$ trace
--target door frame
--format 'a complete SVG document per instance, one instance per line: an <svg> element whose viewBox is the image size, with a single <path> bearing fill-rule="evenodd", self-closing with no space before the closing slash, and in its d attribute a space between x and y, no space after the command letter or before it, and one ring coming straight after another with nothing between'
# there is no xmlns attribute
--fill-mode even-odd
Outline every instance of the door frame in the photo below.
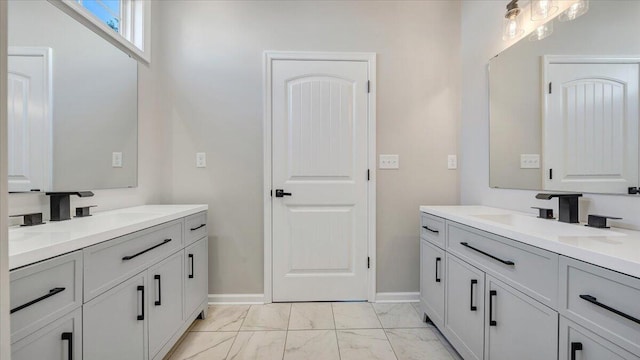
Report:
<svg viewBox="0 0 640 360"><path fill-rule="evenodd" d="M305 52L283 51L265 51L263 57L263 92L264 96L263 109L263 189L264 225L264 303L271 303L273 299L272 288L272 203L273 199L271 195L272 185L272 77L272 66L274 61L279 60L321 61L346 61L365 62L368 66L369 92L368 96L367 133L368 142L367 153L367 162L370 173L370 179L367 183L367 228L368 255L370 259L370 266L367 277L368 301L374 303L376 291L376 53L346 52Z"/></svg>
<svg viewBox="0 0 640 360"><path fill-rule="evenodd" d="M8 359L10 355L10 287L9 268L8 245L8 178L7 165L8 161L7 150L7 99L8 101L7 87L8 67L7 69L8 58L7 33L8 25L7 12L8 4L4 1L0 1L0 110L0 154L0 359Z"/></svg>
<svg viewBox="0 0 640 360"><path fill-rule="evenodd" d="M606 55L602 56L598 55L543 55L541 58L541 84L540 88L541 100L541 114L542 118L541 125L541 150L542 158L541 165L542 189L548 189L548 174L546 161L548 148L547 143L547 130L549 130L548 121L550 117L548 85L549 83L549 67L553 64L636 64L640 65L640 55L636 56L620 55ZM640 168L640 156L638 167Z"/></svg>

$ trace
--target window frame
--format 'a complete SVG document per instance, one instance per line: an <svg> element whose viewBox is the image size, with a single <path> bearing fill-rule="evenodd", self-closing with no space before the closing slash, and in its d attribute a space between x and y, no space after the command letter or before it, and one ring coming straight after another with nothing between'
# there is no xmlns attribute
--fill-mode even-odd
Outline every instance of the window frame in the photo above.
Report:
<svg viewBox="0 0 640 360"><path fill-rule="evenodd" d="M140 62L146 64L150 64L151 60L151 0L121 0L120 10L121 14L119 26L119 33L115 31L87 9L82 4L76 0L47 0L51 3L126 53Z"/></svg>

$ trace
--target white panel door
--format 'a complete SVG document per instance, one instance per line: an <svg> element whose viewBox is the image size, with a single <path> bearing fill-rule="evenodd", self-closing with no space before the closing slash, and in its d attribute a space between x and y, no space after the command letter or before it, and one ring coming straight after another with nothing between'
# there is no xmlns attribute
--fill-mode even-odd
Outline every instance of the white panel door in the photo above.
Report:
<svg viewBox="0 0 640 360"><path fill-rule="evenodd" d="M547 77L552 84L551 94L548 94L548 110L544 125L545 131L544 153L545 181L545 190L564 190L590 192L627 193L627 187L638 187L638 172L639 68L639 64L595 63L593 64L549 64Z"/></svg>
<svg viewBox="0 0 640 360"><path fill-rule="evenodd" d="M273 301L310 301L367 300L367 146L368 66L366 62L348 61L310 61L274 60L272 70L272 180L273 196L272 201ZM281 189L291 196L276 197L276 189Z"/></svg>
<svg viewBox="0 0 640 360"><path fill-rule="evenodd" d="M49 49L17 48L9 49L8 66L8 157L9 191L18 192L36 190L43 191L50 190L51 123L50 118L50 104L51 96L49 88L50 70L48 54Z"/></svg>

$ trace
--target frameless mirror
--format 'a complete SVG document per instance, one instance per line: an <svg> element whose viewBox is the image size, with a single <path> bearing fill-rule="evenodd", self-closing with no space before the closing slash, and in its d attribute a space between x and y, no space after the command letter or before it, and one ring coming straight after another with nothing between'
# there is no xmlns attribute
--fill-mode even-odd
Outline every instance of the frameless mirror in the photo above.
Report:
<svg viewBox="0 0 640 360"><path fill-rule="evenodd" d="M13 192L34 191L65 191L133 187L137 185L137 62L47 1L43 0L23 1L11 0L8 6L9 69L8 102L9 122L9 190Z"/></svg>
<svg viewBox="0 0 640 360"><path fill-rule="evenodd" d="M490 60L490 187L499 188L627 194L630 188L639 188L639 152L638 141L640 61L640 39L638 35L640 15L640 1L592 1L587 13L572 21L562 22L553 19L553 32L549 37L535 41L525 38Z"/></svg>

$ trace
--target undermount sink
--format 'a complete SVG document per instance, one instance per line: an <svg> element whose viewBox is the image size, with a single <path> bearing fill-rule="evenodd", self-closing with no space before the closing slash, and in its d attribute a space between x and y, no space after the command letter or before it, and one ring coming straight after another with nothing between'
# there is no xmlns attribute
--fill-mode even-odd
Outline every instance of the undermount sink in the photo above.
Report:
<svg viewBox="0 0 640 360"><path fill-rule="evenodd" d="M509 213L507 214L479 214L473 216L479 219L516 228L520 231L530 232L545 236L554 237L586 237L623 236L623 234L606 229L602 229L587 227L582 224L571 224L559 222L557 220L543 219L531 216Z"/></svg>

